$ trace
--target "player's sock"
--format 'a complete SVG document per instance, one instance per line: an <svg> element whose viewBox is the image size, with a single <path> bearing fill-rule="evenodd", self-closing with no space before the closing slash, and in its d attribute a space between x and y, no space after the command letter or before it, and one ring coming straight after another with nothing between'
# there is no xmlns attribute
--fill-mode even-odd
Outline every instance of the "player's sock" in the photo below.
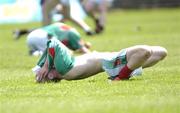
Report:
<svg viewBox="0 0 180 113"><path fill-rule="evenodd" d="M100 25L98 27L97 25L95 31L97 34L102 33L102 32L104 29L104 27Z"/></svg>
<svg viewBox="0 0 180 113"><path fill-rule="evenodd" d="M88 36L94 35L94 33L91 29L90 27L86 26L83 28L86 33L86 35L90 35Z"/></svg>
<svg viewBox="0 0 180 113"><path fill-rule="evenodd" d="M126 64L119 73L118 77L117 75L116 78L113 80L118 80L116 81L121 80L129 79L130 78L130 74L131 74L133 70L129 69L129 68Z"/></svg>
<svg viewBox="0 0 180 113"><path fill-rule="evenodd" d="M28 30L30 29L19 29L21 30L17 29L14 31L13 32L14 38L17 40L18 39L23 35L30 33L32 30L33 29Z"/></svg>
<svg viewBox="0 0 180 113"><path fill-rule="evenodd" d="M21 34L19 35L23 35L29 33L29 30L23 29L22 30L21 29L19 33Z"/></svg>
<svg viewBox="0 0 180 113"><path fill-rule="evenodd" d="M98 35L100 33L104 30L104 26L100 24L99 19L95 19L95 22L96 26L95 31Z"/></svg>

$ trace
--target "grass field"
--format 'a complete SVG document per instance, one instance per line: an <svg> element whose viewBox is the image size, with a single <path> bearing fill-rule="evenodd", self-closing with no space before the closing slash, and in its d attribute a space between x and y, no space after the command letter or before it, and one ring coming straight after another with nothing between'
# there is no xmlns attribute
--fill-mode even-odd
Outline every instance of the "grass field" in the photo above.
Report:
<svg viewBox="0 0 180 113"><path fill-rule="evenodd" d="M108 14L106 30L103 34L92 37L94 38L89 38L81 31L84 39L91 42L93 45L92 50L105 51L117 51L123 48L138 44L161 45L168 49L168 57L163 61L151 68L144 70L143 76L134 78L128 81L122 81L114 83L110 83L108 82L106 73L102 73L84 80L74 81L62 81L59 83L53 83L39 84L35 83L34 76L30 69L37 63L38 57L32 57L28 56L26 43L24 37L17 41L13 40L12 35L12 30L16 28L30 28L40 26L40 23L18 24L0 25L0 112L3 113L180 113L180 38L180 9L164 9L142 10L118 10L112 11Z"/></svg>

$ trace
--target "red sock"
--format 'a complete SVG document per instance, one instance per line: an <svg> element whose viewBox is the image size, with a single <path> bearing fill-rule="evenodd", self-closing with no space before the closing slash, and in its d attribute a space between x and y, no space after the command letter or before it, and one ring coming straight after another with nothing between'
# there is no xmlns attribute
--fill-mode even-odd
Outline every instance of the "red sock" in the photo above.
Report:
<svg viewBox="0 0 180 113"><path fill-rule="evenodd" d="M125 65L119 73L119 75L113 80L118 80L129 79L130 75L131 74L133 70L129 69L127 65Z"/></svg>

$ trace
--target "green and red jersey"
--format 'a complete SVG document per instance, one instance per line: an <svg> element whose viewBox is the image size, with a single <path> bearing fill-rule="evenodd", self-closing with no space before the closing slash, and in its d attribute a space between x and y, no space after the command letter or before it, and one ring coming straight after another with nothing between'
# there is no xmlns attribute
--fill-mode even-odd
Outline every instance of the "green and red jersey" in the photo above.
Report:
<svg viewBox="0 0 180 113"><path fill-rule="evenodd" d="M61 23L54 23L56 24L52 24L48 26L46 26L42 28L41 29L45 31L50 35L52 35L52 36L57 38L59 40L65 45L69 48L73 50L76 50L81 48L81 45L79 44L80 40L80 34L73 28L65 24Z"/></svg>
<svg viewBox="0 0 180 113"><path fill-rule="evenodd" d="M41 68L43 66L46 60L47 58L48 60L48 67L50 71L53 67L54 68L62 75L66 74L74 65L74 61L75 61L74 57L69 53L69 51L61 42L54 38L52 38L52 39L48 41L47 46L47 48L43 55L41 56L40 61L39 59L37 66L38 64Z"/></svg>

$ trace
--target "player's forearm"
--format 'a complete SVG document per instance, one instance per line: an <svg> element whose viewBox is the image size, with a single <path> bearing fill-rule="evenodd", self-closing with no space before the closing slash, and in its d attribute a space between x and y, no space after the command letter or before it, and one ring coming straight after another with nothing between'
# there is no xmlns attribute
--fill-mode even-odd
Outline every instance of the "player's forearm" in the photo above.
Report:
<svg viewBox="0 0 180 113"><path fill-rule="evenodd" d="M48 69L48 61L46 57L46 60L42 68L49 70Z"/></svg>
<svg viewBox="0 0 180 113"><path fill-rule="evenodd" d="M91 51L85 47L83 47L79 49L80 52L85 53L90 53Z"/></svg>

